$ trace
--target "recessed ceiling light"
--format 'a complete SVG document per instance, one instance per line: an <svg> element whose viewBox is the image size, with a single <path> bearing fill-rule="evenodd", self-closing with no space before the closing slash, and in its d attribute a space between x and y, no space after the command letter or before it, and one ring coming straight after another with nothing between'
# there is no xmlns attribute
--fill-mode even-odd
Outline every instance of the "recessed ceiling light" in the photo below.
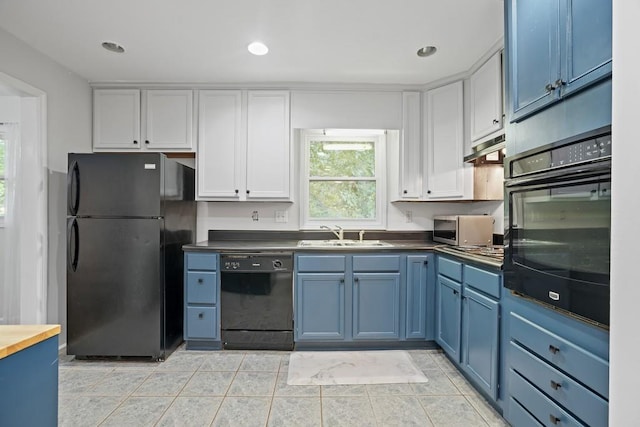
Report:
<svg viewBox="0 0 640 427"><path fill-rule="evenodd" d="M267 46L261 42L256 41L248 45L248 51L251 53L255 55L260 56L267 54L269 50Z"/></svg>
<svg viewBox="0 0 640 427"><path fill-rule="evenodd" d="M420 57L425 57L433 55L437 50L438 49L434 46L426 46L419 49L418 48L417 55Z"/></svg>
<svg viewBox="0 0 640 427"><path fill-rule="evenodd" d="M101 44L103 48L112 52L121 53L125 52L125 48L120 45L114 42L108 42L106 41Z"/></svg>

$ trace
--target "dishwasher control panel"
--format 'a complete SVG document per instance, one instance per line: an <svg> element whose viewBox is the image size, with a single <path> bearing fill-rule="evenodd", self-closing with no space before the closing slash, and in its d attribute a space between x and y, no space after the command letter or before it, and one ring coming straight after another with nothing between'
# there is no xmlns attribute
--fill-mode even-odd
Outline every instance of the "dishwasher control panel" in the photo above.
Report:
<svg viewBox="0 0 640 427"><path fill-rule="evenodd" d="M292 271L293 267L293 257L292 253L258 253L254 254L222 254L220 258L221 262L221 272L259 272L282 271Z"/></svg>

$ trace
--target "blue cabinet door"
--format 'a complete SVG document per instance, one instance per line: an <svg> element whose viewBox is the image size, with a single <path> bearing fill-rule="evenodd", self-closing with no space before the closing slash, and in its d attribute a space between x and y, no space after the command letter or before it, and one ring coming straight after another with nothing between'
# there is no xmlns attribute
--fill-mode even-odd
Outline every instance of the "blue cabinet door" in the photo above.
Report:
<svg viewBox="0 0 640 427"><path fill-rule="evenodd" d="M508 22L507 29L509 83L510 93L511 121L517 121L558 99L560 91L552 89L560 76L559 40L560 36L559 9L559 0L513 0L507 3Z"/></svg>
<svg viewBox="0 0 640 427"><path fill-rule="evenodd" d="M476 380L477 385L486 391L493 399L497 399L499 330L499 305L498 301L483 295L470 288L465 288L463 296L463 310L462 365L464 370Z"/></svg>
<svg viewBox="0 0 640 427"><path fill-rule="evenodd" d="M296 278L295 336L296 341L304 341L345 340L345 275L340 273L297 273Z"/></svg>
<svg viewBox="0 0 640 427"><path fill-rule="evenodd" d="M407 255L406 280L406 325L405 327L407 339L426 339L427 315L427 285L429 264L427 255Z"/></svg>
<svg viewBox="0 0 640 427"><path fill-rule="evenodd" d="M561 26L566 24L567 28L560 33L567 35L561 39L561 50L565 55L562 65L563 84L561 95L565 96L601 79L610 76L612 71L612 6L611 1L595 0L564 0L561 4L560 16L567 16L566 20L561 20Z"/></svg>
<svg viewBox="0 0 640 427"><path fill-rule="evenodd" d="M461 284L438 274L437 282L436 333L436 341L451 358L457 362L460 361L461 314Z"/></svg>
<svg viewBox="0 0 640 427"><path fill-rule="evenodd" d="M362 340L383 339L399 339L400 335L400 273L356 273L353 279L353 338Z"/></svg>

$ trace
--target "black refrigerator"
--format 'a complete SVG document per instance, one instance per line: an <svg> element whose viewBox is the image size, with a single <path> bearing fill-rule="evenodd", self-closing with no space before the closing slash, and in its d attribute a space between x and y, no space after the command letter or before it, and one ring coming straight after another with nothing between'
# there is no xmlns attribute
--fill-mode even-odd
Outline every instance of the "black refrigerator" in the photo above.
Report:
<svg viewBox="0 0 640 427"><path fill-rule="evenodd" d="M92 153L94 154L68 154L67 202L67 353L80 358L99 357L147 357L157 360L165 359L183 340L183 264L182 245L195 242L196 215L194 170L159 153Z"/></svg>

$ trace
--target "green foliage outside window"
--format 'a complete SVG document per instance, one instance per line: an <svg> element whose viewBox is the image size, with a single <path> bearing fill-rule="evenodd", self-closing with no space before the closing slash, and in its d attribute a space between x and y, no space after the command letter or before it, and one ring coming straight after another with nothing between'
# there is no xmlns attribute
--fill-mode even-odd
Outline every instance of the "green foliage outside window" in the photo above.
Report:
<svg viewBox="0 0 640 427"><path fill-rule="evenodd" d="M370 141L365 142L311 141L309 149L309 217L313 219L375 219L376 213L375 143Z"/></svg>

